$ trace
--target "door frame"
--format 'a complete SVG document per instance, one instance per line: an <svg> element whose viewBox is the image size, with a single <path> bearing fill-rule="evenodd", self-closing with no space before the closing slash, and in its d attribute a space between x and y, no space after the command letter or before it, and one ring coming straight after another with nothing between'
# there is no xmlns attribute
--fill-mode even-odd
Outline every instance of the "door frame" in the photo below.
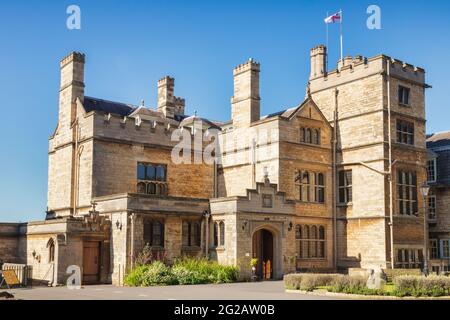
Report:
<svg viewBox="0 0 450 320"><path fill-rule="evenodd" d="M99 240L90 240L86 239L88 240L83 240L83 256L82 254L83 259L82 264L83 264L82 273L82 284L84 285L99 284L101 279L101 266L103 261L102 260L102 244L103 242ZM85 247L86 249L85 244L88 243L97 243L98 247L97 248L98 256L97 271L96 276L94 275L87 275L90 276L94 276L97 278L93 281L86 281L85 278Z"/></svg>

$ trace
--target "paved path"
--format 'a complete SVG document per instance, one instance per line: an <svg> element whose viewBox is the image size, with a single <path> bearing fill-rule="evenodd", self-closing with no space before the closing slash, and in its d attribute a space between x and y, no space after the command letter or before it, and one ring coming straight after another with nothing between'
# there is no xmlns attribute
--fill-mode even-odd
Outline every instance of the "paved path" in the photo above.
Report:
<svg viewBox="0 0 450 320"><path fill-rule="evenodd" d="M140 288L118 287L110 285L86 286L79 290L70 290L66 287L49 288L47 287L36 287L29 289L14 289L11 291L14 295L16 299L33 300L156 300L261 300L328 300L334 298L323 296L315 296L293 293L285 293L282 281L271 281L272 282L226 284L216 285L176 286Z"/></svg>

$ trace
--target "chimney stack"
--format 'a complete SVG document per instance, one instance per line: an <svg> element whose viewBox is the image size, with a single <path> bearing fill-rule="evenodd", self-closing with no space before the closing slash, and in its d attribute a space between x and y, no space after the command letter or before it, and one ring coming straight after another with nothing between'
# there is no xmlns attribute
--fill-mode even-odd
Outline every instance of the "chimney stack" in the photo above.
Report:
<svg viewBox="0 0 450 320"><path fill-rule="evenodd" d="M260 64L250 59L245 63L234 68L233 74L234 76L234 94L231 100L232 108L232 116L233 124L237 127L248 127L251 123L260 119L260 91L259 84Z"/></svg>
<svg viewBox="0 0 450 320"><path fill-rule="evenodd" d="M327 72L326 62L327 56L327 48L323 44L311 49L311 69L310 80L325 76Z"/></svg>

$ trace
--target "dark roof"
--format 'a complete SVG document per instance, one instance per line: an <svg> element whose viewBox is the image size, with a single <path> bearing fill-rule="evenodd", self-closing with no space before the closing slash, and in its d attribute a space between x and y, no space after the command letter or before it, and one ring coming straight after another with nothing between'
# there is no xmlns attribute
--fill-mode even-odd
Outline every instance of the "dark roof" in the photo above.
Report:
<svg viewBox="0 0 450 320"><path fill-rule="evenodd" d="M83 104L86 112L98 111L103 112L107 115L109 113L119 115L123 117L127 116L133 112L136 107L128 104L109 101L95 98L91 97L85 97Z"/></svg>
<svg viewBox="0 0 450 320"><path fill-rule="evenodd" d="M435 148L439 148L447 146L450 146L450 131L446 131L448 132L442 132L433 134L427 137L427 148L431 149Z"/></svg>

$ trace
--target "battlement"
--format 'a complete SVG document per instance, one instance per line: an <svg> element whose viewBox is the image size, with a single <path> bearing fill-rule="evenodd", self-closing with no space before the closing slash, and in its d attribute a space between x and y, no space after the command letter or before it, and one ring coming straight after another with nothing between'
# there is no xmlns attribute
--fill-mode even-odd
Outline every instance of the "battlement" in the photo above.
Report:
<svg viewBox="0 0 450 320"><path fill-rule="evenodd" d="M61 60L60 65L61 68L71 62L76 62L85 63L85 54L78 52L72 52L69 54Z"/></svg>
<svg viewBox="0 0 450 320"><path fill-rule="evenodd" d="M249 70L259 72L260 70L260 63L256 62L251 57L248 61L235 67L233 71L233 74L236 75Z"/></svg>
<svg viewBox="0 0 450 320"><path fill-rule="evenodd" d="M174 87L175 78L168 76L166 76L158 80L158 86L170 86Z"/></svg>

